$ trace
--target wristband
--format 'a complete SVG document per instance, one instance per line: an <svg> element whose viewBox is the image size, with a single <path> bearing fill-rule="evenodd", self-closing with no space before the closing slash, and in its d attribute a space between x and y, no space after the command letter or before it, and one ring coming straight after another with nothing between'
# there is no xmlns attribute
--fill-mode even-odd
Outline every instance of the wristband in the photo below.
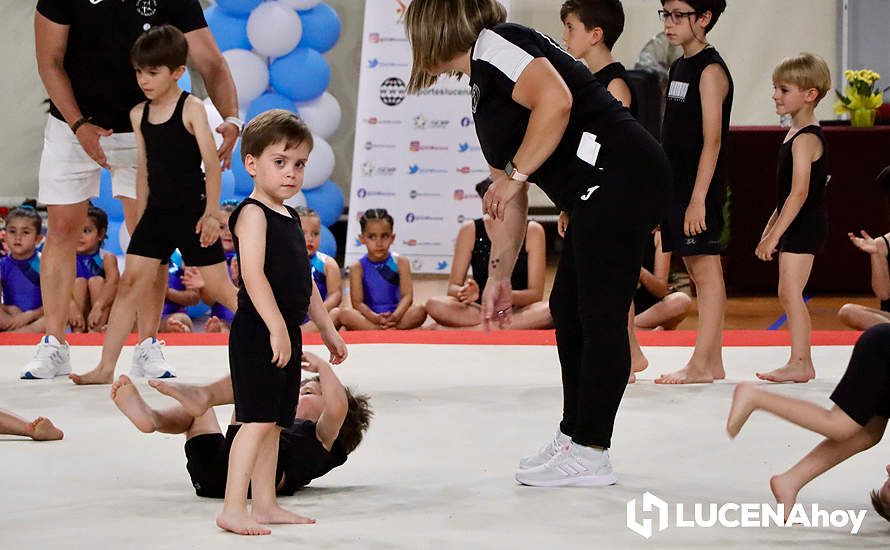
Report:
<svg viewBox="0 0 890 550"><path fill-rule="evenodd" d="M236 126L240 134L242 130L244 123L240 118L233 116L229 116L224 118L224 122L232 124Z"/></svg>
<svg viewBox="0 0 890 550"><path fill-rule="evenodd" d="M71 130L75 135L79 128L85 124L90 123L93 117L87 117L82 117L70 126Z"/></svg>
<svg viewBox="0 0 890 550"><path fill-rule="evenodd" d="M510 179L523 183L528 181L529 177L528 175L520 173L511 160L507 164L504 171Z"/></svg>

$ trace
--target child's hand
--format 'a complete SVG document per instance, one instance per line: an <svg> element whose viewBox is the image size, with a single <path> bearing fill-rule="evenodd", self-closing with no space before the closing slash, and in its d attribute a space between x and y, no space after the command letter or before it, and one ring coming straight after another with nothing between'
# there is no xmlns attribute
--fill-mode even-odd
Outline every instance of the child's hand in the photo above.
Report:
<svg viewBox="0 0 890 550"><path fill-rule="evenodd" d="M343 362L346 358L348 354L346 345L338 331L334 330L326 330L321 332L321 336L324 343L330 353L330 357L329 362L334 365L337 365Z"/></svg>
<svg viewBox="0 0 890 550"><path fill-rule="evenodd" d="M196 225L195 233L200 235L200 240L201 246L205 248L210 246L218 240L220 230L218 221L213 217L207 214L201 217Z"/></svg>
<svg viewBox="0 0 890 550"><path fill-rule="evenodd" d="M290 361L292 353L292 347L289 335L285 327L281 329L270 332L270 344L272 351L272 363L280 368L284 368Z"/></svg>
<svg viewBox="0 0 890 550"><path fill-rule="evenodd" d="M557 229L560 236L564 238L567 230L568 226L570 220L569 213L565 211L561 211L558 218L558 222Z"/></svg>
<svg viewBox="0 0 890 550"><path fill-rule="evenodd" d="M873 238L864 230L860 230L861 238L856 236L852 233L848 233L848 236L852 243L860 250L871 255L881 252L878 246L877 240Z"/></svg>
<svg viewBox="0 0 890 550"><path fill-rule="evenodd" d="M778 239L771 234L770 234L761 240L756 249L755 254L761 261L772 261L773 254L777 251Z"/></svg>
<svg viewBox="0 0 890 550"><path fill-rule="evenodd" d="M98 331L102 327L103 323L104 312L102 308L93 307L90 312L87 319L87 326L90 331Z"/></svg>
<svg viewBox="0 0 890 550"><path fill-rule="evenodd" d="M205 287L205 282L199 268L193 267L186 267L182 280L184 287L189 290L199 290Z"/></svg>
<svg viewBox="0 0 890 550"><path fill-rule="evenodd" d="M301 368L307 372L318 373L319 367L325 363L323 359L317 355L313 353L304 351L301 360Z"/></svg>
<svg viewBox="0 0 890 550"><path fill-rule="evenodd" d="M32 316L27 312L23 312L25 313L20 313L13 316L12 317L9 328L7 330L13 331L23 327L29 324L34 320ZM84 317L80 316L81 326L83 326L83 318Z"/></svg>
<svg viewBox="0 0 890 550"><path fill-rule="evenodd" d="M706 209L704 203L691 202L686 210L684 220L684 232L686 236L693 236L698 235L707 230L706 219Z"/></svg>
<svg viewBox="0 0 890 550"><path fill-rule="evenodd" d="M474 303L481 293L477 282L473 279L468 279L466 283L458 291L458 298L461 303Z"/></svg>
<svg viewBox="0 0 890 550"><path fill-rule="evenodd" d="M86 323L82 314L74 304L72 304L69 309L68 322L72 332L84 332L86 329ZM6 330L13 330L15 329L9 328Z"/></svg>

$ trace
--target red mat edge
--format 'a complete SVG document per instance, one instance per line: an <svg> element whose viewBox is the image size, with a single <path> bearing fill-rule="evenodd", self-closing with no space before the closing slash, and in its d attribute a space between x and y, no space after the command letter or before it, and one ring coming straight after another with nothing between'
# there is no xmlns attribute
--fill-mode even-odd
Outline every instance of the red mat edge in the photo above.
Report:
<svg viewBox="0 0 890 550"><path fill-rule="evenodd" d="M474 331L421 331L380 331L346 332L341 333L347 344L408 344L451 345L516 345L555 346L555 336L553 330L495 331L487 333ZM723 345L738 347L787 346L791 344L788 331L746 330L724 331ZM647 331L637 333L642 346L691 347L695 344L696 331ZM170 346L219 346L228 344L228 335L203 333L185 334L169 333L160 336ZM853 346L861 333L854 331L814 331L812 335L812 345L823 346ZM40 335L0 333L0 345L34 345L39 341ZM104 334L70 334L67 339L71 345L98 346L103 343ZM304 335L304 345L320 345L321 341L319 334ZM127 345L136 345L136 335L132 334L127 338Z"/></svg>

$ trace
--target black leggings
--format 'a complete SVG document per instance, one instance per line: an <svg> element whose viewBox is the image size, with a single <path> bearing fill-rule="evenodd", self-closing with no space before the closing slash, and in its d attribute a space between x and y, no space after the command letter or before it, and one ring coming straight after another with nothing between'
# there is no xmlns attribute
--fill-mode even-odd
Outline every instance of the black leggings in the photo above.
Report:
<svg viewBox="0 0 890 550"><path fill-rule="evenodd" d="M605 170L590 184L601 186L593 191L584 190L575 197L571 217L550 300L550 307L556 330L557 345L562 372L564 404L560 430L578 444L610 447L614 421L630 372L630 354L627 330L627 315L639 277L643 248L653 228L662 219L671 188L670 166L659 144L636 121L615 126L610 140L606 140L601 155L608 154Z"/></svg>

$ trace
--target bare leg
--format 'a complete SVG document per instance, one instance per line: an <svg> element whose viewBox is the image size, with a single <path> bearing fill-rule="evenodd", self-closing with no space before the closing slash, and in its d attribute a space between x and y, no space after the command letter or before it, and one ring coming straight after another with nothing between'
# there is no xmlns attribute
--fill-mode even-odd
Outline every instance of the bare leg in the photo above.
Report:
<svg viewBox="0 0 890 550"><path fill-rule="evenodd" d="M226 322L215 316L211 316L204 324L204 329L206 333L228 333L230 328Z"/></svg>
<svg viewBox="0 0 890 550"><path fill-rule="evenodd" d="M710 383L717 379L725 378L722 356L722 334L726 301L726 297L720 256L693 256L684 258L688 270L696 285L699 304L699 318L696 344L692 357L683 369L660 377L655 383L666 384Z"/></svg>
<svg viewBox="0 0 890 550"><path fill-rule="evenodd" d="M228 273L225 262L220 263L207 266L203 266L198 268L205 282L204 289L208 297L212 298L212 302L218 302L232 311L237 311L237 289L234 285Z"/></svg>
<svg viewBox="0 0 890 550"><path fill-rule="evenodd" d="M149 379L148 384L159 392L178 401L188 413L194 417L198 417L214 406L232 404L234 400L231 377L227 375L210 384L198 385L193 385L180 382L171 382L158 379Z"/></svg>
<svg viewBox="0 0 890 550"><path fill-rule="evenodd" d="M141 342L150 337L157 338L160 326L162 312L168 286L168 266L159 263L156 274L144 303L137 314L137 325L138 341Z"/></svg>
<svg viewBox="0 0 890 550"><path fill-rule="evenodd" d="M41 317L36 320L32 322L25 326L10 332L17 333L39 333L41 334L45 332L46 325L46 321L45 317Z"/></svg>
<svg viewBox="0 0 890 550"><path fill-rule="evenodd" d="M111 388L111 398L122 413L141 431L145 433L159 432L174 434L186 433L191 427L195 417L187 413L183 407L178 405L164 409L153 409L143 400L137 388L129 377L121 375Z"/></svg>
<svg viewBox="0 0 890 550"><path fill-rule="evenodd" d="M108 328L106 332L100 363L95 369L82 375L74 374L69 376L76 384L109 384L113 382L114 372L121 350L133 324L138 307L141 311L144 304L152 301L151 287L155 277L159 260L133 255L127 255L126 266L111 313Z"/></svg>
<svg viewBox="0 0 890 550"><path fill-rule="evenodd" d="M802 295L812 268L814 256L810 254L801 254L781 253L779 259L779 298L786 312L791 336L791 355L786 365L766 373L755 373L758 378L773 382L806 382L816 377L812 360L810 343L812 327L810 315Z"/></svg>
<svg viewBox="0 0 890 550"><path fill-rule="evenodd" d="M740 383L735 388L731 407L727 421L727 431L733 439L739 432L751 413L757 410L764 410L797 425L834 440L845 440L856 434L862 428L842 410L836 406L831 409L826 409L812 402L786 396L761 389L750 383Z"/></svg>
<svg viewBox="0 0 890 550"><path fill-rule="evenodd" d="M273 423L248 423L242 425L234 439L230 454L223 510L216 519L216 524L221 528L241 535L266 535L272 533L269 529L262 527L247 511L247 495L248 487L258 461L258 455L270 431L277 432Z"/></svg>
<svg viewBox="0 0 890 550"><path fill-rule="evenodd" d="M642 350L637 339L634 325L635 311L635 307L632 301L628 314L628 331L631 359L631 372L628 380L628 384L635 383L636 379L635 373L640 372L648 368L649 363Z"/></svg>
<svg viewBox="0 0 890 550"><path fill-rule="evenodd" d="M87 201L68 205L48 205L48 227L45 244L41 257L40 282L47 334L54 336L60 342L65 342L65 331L76 272L75 256L77 244L86 220Z"/></svg>
<svg viewBox="0 0 890 550"><path fill-rule="evenodd" d="M843 323L854 329L863 331L875 325L890 322L890 313L857 304L848 303L843 305L839 311L838 316Z"/></svg>
<svg viewBox="0 0 890 550"><path fill-rule="evenodd" d="M342 326L348 330L380 330L380 327L367 319L361 313L354 309L343 309L341 312L340 319Z"/></svg>
<svg viewBox="0 0 890 550"><path fill-rule="evenodd" d="M512 315L512 322L508 329L515 330L535 330L553 328L553 322L550 314L549 303L545 301L540 301L518 308L514 308Z"/></svg>
<svg viewBox="0 0 890 550"><path fill-rule="evenodd" d="M10 411L4 409L0 409L0 434L16 435L28 437L36 441L40 441L59 440L63 438L63 432L53 425L51 421L43 417L37 417L34 421L29 421Z"/></svg>
<svg viewBox="0 0 890 550"><path fill-rule="evenodd" d="M276 469L278 454L280 428L273 429L266 436L259 451L251 479L252 497L252 507L251 514L254 520L261 524L313 524L315 520L307 518L283 508L278 504L276 496Z"/></svg>
<svg viewBox="0 0 890 550"><path fill-rule="evenodd" d="M811 481L825 472L856 454L872 447L880 441L886 428L887 419L879 417L873 417L863 428L859 430L851 437L841 441L826 439L820 443L796 464L782 474L773 476L770 480L770 487L778 503L784 504L786 520L801 488Z"/></svg>
<svg viewBox="0 0 890 550"><path fill-rule="evenodd" d="M87 282L88 290L88 303L91 309L94 302L95 304L95 299L99 297L105 286L105 279L101 277L98 276L90 278ZM110 312L110 307L105 310L96 328L94 329L89 329L90 332L102 332L108 321L108 317ZM87 309L85 313L85 318L88 316L90 309Z"/></svg>
<svg viewBox="0 0 890 550"><path fill-rule="evenodd" d="M82 327L71 327L71 332L87 332L87 318L89 314L91 301L89 295L88 279L78 278L74 282L72 297L72 307L82 316L84 324Z"/></svg>
<svg viewBox="0 0 890 550"><path fill-rule="evenodd" d="M426 304L426 311L439 325L447 327L473 327L481 325L481 309L479 305L475 303L465 304L451 296L437 296L429 299Z"/></svg>
<svg viewBox="0 0 890 550"><path fill-rule="evenodd" d="M645 329L654 329L661 327L667 330L674 330L687 316L692 303L691 298L686 294L682 292L674 292L665 297L660 301L645 311L636 314L634 321L634 325L638 328Z"/></svg>
<svg viewBox="0 0 890 550"><path fill-rule="evenodd" d="M426 319L427 313L423 305L417 304L413 304L405 313L400 321L397 325L396 328L400 330L408 330L415 329L421 326Z"/></svg>

